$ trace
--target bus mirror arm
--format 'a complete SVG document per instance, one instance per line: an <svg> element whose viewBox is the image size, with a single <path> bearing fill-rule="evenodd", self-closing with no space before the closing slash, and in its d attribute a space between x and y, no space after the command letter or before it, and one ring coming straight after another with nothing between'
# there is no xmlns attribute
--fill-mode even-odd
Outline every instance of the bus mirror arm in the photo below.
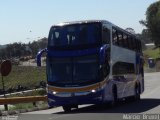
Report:
<svg viewBox="0 0 160 120"><path fill-rule="evenodd" d="M38 52L37 57L36 55L37 61L37 66L41 67L41 57L43 53L47 52L47 49L46 48Z"/></svg>

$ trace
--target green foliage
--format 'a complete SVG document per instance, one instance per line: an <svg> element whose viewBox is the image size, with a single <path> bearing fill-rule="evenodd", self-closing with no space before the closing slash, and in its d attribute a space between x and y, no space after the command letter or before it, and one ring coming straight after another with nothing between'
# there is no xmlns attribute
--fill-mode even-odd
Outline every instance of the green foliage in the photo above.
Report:
<svg viewBox="0 0 160 120"><path fill-rule="evenodd" d="M155 59L160 58L160 53L158 49L146 49L143 51L144 57L144 62L145 60L144 65L145 69L148 68L148 58L152 58ZM151 71L153 72L152 69ZM150 71L149 69L148 71ZM155 71L154 70L154 72L155 72Z"/></svg>
<svg viewBox="0 0 160 120"><path fill-rule="evenodd" d="M9 108L9 110L13 110L22 109L29 109L34 107L33 104L34 103L19 103L21 104L16 104L12 107Z"/></svg>
<svg viewBox="0 0 160 120"><path fill-rule="evenodd" d="M33 56L35 59L35 57L37 53L40 49L43 49L47 47L47 38L43 38L41 39L37 40L39 41L33 41L31 44L30 42L27 44L26 44L19 42L17 43L16 41L15 43L6 45L2 47L0 45L0 59L13 58L18 58L26 56Z"/></svg>
<svg viewBox="0 0 160 120"><path fill-rule="evenodd" d="M34 103L20 103L18 104L14 104L14 106L9 107L9 110L18 110L27 109L25 110L34 108L36 107L32 104ZM41 101L42 102L37 102L36 104L38 108L44 108L48 107L48 106L47 102Z"/></svg>
<svg viewBox="0 0 160 120"><path fill-rule="evenodd" d="M159 50L160 49L153 49L155 50L151 49L148 49L143 51L144 55L145 56L149 58L153 58L155 59L159 57L160 57Z"/></svg>
<svg viewBox="0 0 160 120"><path fill-rule="evenodd" d="M150 33L150 35L156 46L160 46L160 1L158 1L154 3L149 6L146 12L146 26L148 29Z"/></svg>
<svg viewBox="0 0 160 120"><path fill-rule="evenodd" d="M142 32L141 36L141 40L142 40L146 43L144 44L148 43L151 43L152 41L150 35L150 31L149 33L148 29L143 29Z"/></svg>

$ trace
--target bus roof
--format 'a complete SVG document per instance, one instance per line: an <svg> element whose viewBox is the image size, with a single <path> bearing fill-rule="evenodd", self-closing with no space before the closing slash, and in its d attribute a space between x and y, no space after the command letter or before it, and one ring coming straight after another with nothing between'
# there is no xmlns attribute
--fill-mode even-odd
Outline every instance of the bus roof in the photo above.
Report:
<svg viewBox="0 0 160 120"><path fill-rule="evenodd" d="M105 20L83 20L81 21L74 21L68 22L64 22L54 25L55 26L59 26L72 25L77 24L90 23L107 23L105 22L109 23L111 23Z"/></svg>
<svg viewBox="0 0 160 120"><path fill-rule="evenodd" d="M138 39L136 35L129 32L125 30L110 22L106 20L83 20L79 21L76 21L64 22L54 25L51 27L56 26L61 26L72 25L77 24L90 23L100 23L109 24L114 27L124 32L125 33L130 35Z"/></svg>

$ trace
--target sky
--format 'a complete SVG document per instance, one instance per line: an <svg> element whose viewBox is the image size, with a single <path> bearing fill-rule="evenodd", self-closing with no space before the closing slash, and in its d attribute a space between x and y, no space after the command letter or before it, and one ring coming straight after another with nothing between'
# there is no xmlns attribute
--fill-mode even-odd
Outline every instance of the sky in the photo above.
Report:
<svg viewBox="0 0 160 120"><path fill-rule="evenodd" d="M0 45L3 45L15 42L27 43L44 37L48 37L49 30L52 25L57 24L62 22L82 20L90 20L94 19L99 20L107 20L116 25L124 29L130 27L134 29L136 33L140 33L144 27L138 22L141 20L145 20L145 14L146 10L149 5L158 0L1 0L0 3Z"/></svg>

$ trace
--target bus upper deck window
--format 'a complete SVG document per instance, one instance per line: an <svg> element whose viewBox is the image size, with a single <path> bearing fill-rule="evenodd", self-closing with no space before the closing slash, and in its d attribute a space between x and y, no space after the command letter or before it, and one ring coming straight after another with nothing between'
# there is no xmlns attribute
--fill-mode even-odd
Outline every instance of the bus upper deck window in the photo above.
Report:
<svg viewBox="0 0 160 120"><path fill-rule="evenodd" d="M103 28L103 40L102 38L103 42L103 43L108 44L110 43L110 30L106 28Z"/></svg>
<svg viewBox="0 0 160 120"><path fill-rule="evenodd" d="M60 44L59 33L60 32L55 32L54 35L54 45L59 45Z"/></svg>
<svg viewBox="0 0 160 120"><path fill-rule="evenodd" d="M82 28L80 30L80 39L81 43L86 43L87 39L87 27L86 26L82 26Z"/></svg>

